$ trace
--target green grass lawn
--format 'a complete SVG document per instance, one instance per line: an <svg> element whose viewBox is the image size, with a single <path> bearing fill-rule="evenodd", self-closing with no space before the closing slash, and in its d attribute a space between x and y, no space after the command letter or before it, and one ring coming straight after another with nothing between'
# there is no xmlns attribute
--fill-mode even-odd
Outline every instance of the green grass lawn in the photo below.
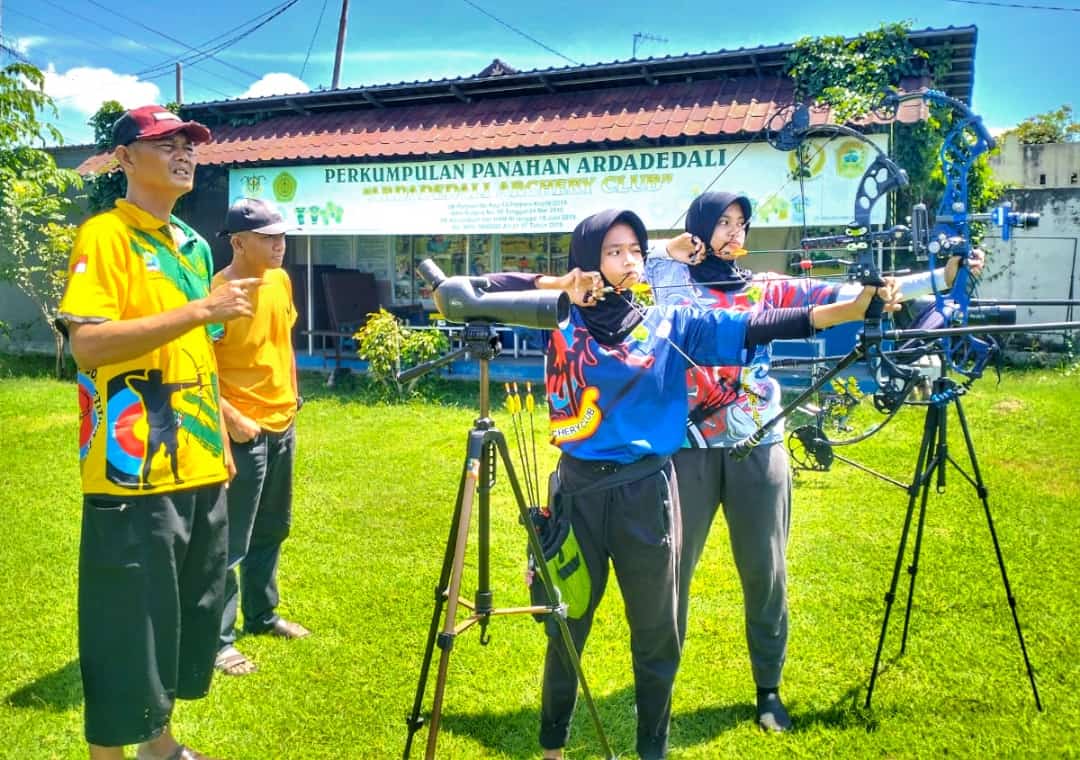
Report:
<svg viewBox="0 0 1080 760"><path fill-rule="evenodd" d="M907 651L897 658L907 577L904 573L871 710L862 708L907 501L904 491L844 466L797 478L790 556L791 638L783 691L797 726L789 736L764 735L752 722L754 693L744 643L740 594L722 519L715 527L692 590L691 626L673 702L672 758L759 757L1054 757L1080 755L1080 590L1080 454L1077 449L1080 382L1056 372L1016 372L980 381L964 401L1045 711L1036 712L980 502L959 474L951 470L944 494L931 493ZM469 429L474 419L475 385L439 391L441 403L382 406L364 392L324 391L313 376L299 423L299 454L294 525L280 568L284 614L312 628L313 637L296 642L243 638L238 644L261 668L246 678L217 677L208 699L179 705L176 735L200 749L224 758L389 758L401 755ZM76 634L76 572L80 514L76 442L76 393L72 384L0 370L0 758L84 758ZM458 638L451 661L438 756L448 758L534 758L544 636L529 616L496 618L484 647L474 628ZM600 611L583 663L610 741L622 757L633 757L634 729L632 678L621 600L612 585ZM522 576L525 538L501 471L492 506L491 564L497 607L528 603ZM904 481L911 479L924 413L910 408L879 435L849 453ZM598 757L599 745L585 709L580 708L568 753L573 759ZM475 590L476 542L471 542L465 577L466 596ZM950 417L951 451L960 462L966 460L955 417ZM556 454L540 440L542 473L551 469ZM513 442L510 418L499 409L495 419ZM422 757L427 731L418 733L412 756Z"/></svg>

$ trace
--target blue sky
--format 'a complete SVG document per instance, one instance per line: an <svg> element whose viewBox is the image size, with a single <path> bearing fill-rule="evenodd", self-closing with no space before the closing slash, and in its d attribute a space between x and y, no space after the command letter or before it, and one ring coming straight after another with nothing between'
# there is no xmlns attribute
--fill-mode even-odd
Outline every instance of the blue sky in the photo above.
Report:
<svg viewBox="0 0 1080 760"><path fill-rule="evenodd" d="M842 0L828 2L714 3L686 0L623 0L619 2L579 0L425 0L379 3L352 1L341 86L369 85L473 75L497 57L520 70L612 61L631 58L635 32L659 38L639 42L638 58L790 43L805 35L854 35L888 21L910 21L915 29L975 25L978 29L973 108L993 130L1008 127L1029 116L1069 103L1080 111L1080 70L1076 47L1080 38L1080 0L1047 0L1040 4L1077 8L1077 12L1014 8L934 0L894 3ZM117 99L129 107L175 97L172 70L156 76L152 69L191 52L183 46L198 47L286 4L287 0L229 3L213 0L187 0L183 3L122 0L3 0L2 41L48 73L48 90L62 110L58 124L68 143L88 142L92 135L85 122L104 99ZM185 66L184 101L195 102L308 90L330 86L341 0L296 0L295 4L214 58ZM540 42L543 46L507 28L483 10Z"/></svg>

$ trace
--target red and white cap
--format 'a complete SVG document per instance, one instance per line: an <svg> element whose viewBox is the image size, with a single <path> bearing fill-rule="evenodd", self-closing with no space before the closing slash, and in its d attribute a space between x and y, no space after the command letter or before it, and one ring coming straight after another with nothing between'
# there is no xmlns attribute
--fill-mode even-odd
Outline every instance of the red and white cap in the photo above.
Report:
<svg viewBox="0 0 1080 760"><path fill-rule="evenodd" d="M166 137L183 131L193 143L208 142L211 138L211 132L205 125L194 121L185 121L172 112L159 105L148 105L127 111L114 123L112 133L112 143L114 148L121 145L128 145L139 140L152 140Z"/></svg>

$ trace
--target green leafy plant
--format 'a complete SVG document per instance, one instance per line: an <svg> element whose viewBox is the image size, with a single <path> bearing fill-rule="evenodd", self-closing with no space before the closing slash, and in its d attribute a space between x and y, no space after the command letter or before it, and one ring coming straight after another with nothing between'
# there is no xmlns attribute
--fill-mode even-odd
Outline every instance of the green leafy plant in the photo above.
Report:
<svg viewBox="0 0 1080 760"><path fill-rule="evenodd" d="M407 328L402 321L384 309L371 314L363 327L355 334L359 356L368 362L370 375L374 378L398 401L412 396L418 383L424 376L403 383L398 380L397 375L403 368L438 357L448 350L449 346L446 336L436 330L419 330Z"/></svg>
<svg viewBox="0 0 1080 760"><path fill-rule="evenodd" d="M886 24L849 40L841 36L805 37L797 41L788 56L789 74L794 81L796 98L800 101L814 101L832 106L836 122L843 123L861 117L874 107L887 88L897 86L903 77L929 73L930 54L911 45L908 36L910 22Z"/></svg>
<svg viewBox="0 0 1080 760"><path fill-rule="evenodd" d="M795 82L797 100L830 106L836 123L856 121L865 117L879 102L884 93L899 86L904 77L922 76L938 82L951 68L949 49L944 48L930 52L913 46L909 38L910 22L888 24L850 39L834 36L800 39L788 57L788 73ZM933 104L927 119L913 124L893 123L891 152L898 165L906 169L910 185L896 191L891 198L891 222L905 221L913 204L920 202L935 210L945 187L938 154L954 117L949 108ZM983 211L1000 198L1004 187L993 180L987 154L981 154L974 164L968 178L968 209ZM910 253L901 252L892 263L896 266L912 264ZM979 228L973 224L977 242Z"/></svg>
<svg viewBox="0 0 1080 760"><path fill-rule="evenodd" d="M62 377L64 361L64 339L53 323L66 280L67 260L76 228L66 222L66 214L73 202L67 191L82 186L78 174L57 167L51 155L32 145L50 139L61 143L61 135L54 128L39 121L38 112L56 108L44 91L44 75L30 64L15 63L0 69L0 279L16 286L36 304L54 336L56 353L56 376Z"/></svg>
<svg viewBox="0 0 1080 760"><path fill-rule="evenodd" d="M126 179L122 171L118 170L113 162L101 171L87 180L87 191L89 211L94 214L111 209L118 198L123 198L126 193ZM94 142L99 153L112 151L112 127L116 120L123 114L125 109L118 101L105 101L87 123L94 129Z"/></svg>
<svg viewBox="0 0 1080 760"><path fill-rule="evenodd" d="M1006 132L1005 136L1014 137L1022 144L1039 144L1073 142L1080 141L1080 122L1073 120L1073 110L1071 105L1066 104L1057 109L1029 117L1014 128Z"/></svg>

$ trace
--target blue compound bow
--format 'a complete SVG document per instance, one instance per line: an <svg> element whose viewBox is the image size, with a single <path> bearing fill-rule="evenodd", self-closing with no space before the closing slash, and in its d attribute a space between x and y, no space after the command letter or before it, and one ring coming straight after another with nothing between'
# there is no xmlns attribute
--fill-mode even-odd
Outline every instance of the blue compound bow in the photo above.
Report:
<svg viewBox="0 0 1080 760"><path fill-rule="evenodd" d="M876 204L889 193L908 184L907 174L864 134L843 125L812 125L807 106L792 107L772 116L769 143L781 150L803 150L806 139L816 135L848 136L871 146L876 156L859 180L851 223L843 234L802 239L802 251L842 248L854 253L850 277L865 285L883 285L873 246L880 243L906 244L918 258L929 258L934 292L934 307L920 318L915 330L886 330L881 301L876 297L867 311L857 346L776 415L734 448L735 456L744 455L761 441L772 427L796 411L805 410L807 402L849 366L865 358L875 381L874 406L887 417L868 431L843 442L830 442L824 434L821 414L815 424L792 432L816 464L809 469L827 469L832 458L831 445L852 444L866 439L886 425L911 395L923 375L914 362L928 356L940 356L945 368L966 377L965 387L980 376L998 348L990 333L1076 329L1080 323L1054 323L1018 326L968 327L973 283L964 264L973 249L971 223L987 221L1001 228L1003 239L1010 239L1012 229L1037 225L1039 215L1015 213L1007 204L986 213L971 214L967 206L969 174L978 156L993 148L995 142L979 118L963 103L938 91L930 90L915 93L887 95L875 112L883 120L892 119L901 103L916 99L952 109L952 124L940 152L945 189L932 225L925 205L914 206L910 227L899 225L875 232L871 227L871 215ZM962 261L949 292L939 292L933 271L934 259L958 256ZM794 360L776 362L773 366L802 363Z"/></svg>

